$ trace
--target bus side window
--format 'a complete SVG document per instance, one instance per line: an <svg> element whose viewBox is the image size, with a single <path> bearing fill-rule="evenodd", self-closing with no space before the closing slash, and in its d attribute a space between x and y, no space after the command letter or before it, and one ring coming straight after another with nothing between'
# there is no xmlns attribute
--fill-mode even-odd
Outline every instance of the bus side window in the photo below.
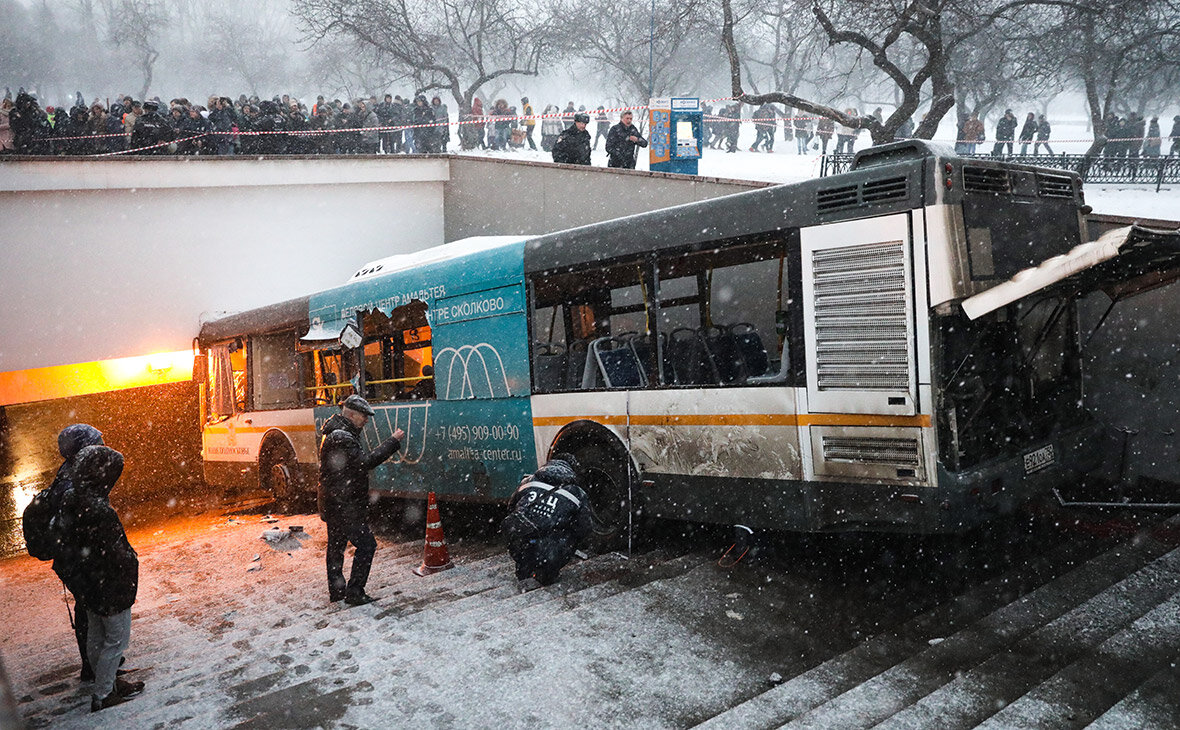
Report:
<svg viewBox="0 0 1180 730"><path fill-rule="evenodd" d="M292 331L251 337L250 344L253 348L252 367L252 387L254 410L294 408L301 406L302 390L299 375L299 363L296 351L296 333Z"/></svg>
<svg viewBox="0 0 1180 730"><path fill-rule="evenodd" d="M349 379L344 376L344 359L341 351L328 349L315 349L304 353L303 373L304 377L304 405L316 406L333 405L343 400L352 392L351 387L342 388L338 386L342 383L349 384Z"/></svg>
<svg viewBox="0 0 1180 730"><path fill-rule="evenodd" d="M362 317L365 340L363 349L364 393L366 398L379 401L434 398L432 331L426 316L427 305L419 300L412 300L405 305L396 308L388 315L378 310L365 312Z"/></svg>

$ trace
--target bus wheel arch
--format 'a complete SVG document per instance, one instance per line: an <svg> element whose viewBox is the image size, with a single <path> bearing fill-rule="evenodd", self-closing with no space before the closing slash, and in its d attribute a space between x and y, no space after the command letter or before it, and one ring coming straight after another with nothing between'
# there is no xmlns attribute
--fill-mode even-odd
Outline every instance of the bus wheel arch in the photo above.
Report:
<svg viewBox="0 0 1180 730"><path fill-rule="evenodd" d="M639 482L639 472L632 456L619 435L603 425L590 421L577 421L564 426L553 441L549 451L549 459L559 453L572 453L579 462L584 489L590 501L594 525L593 531L587 541L592 549L598 552L630 551L641 514L639 496L634 489Z"/></svg>
<svg viewBox="0 0 1180 730"><path fill-rule="evenodd" d="M259 452L258 468L260 488L271 493L278 504L284 507L294 506L304 497L298 464L294 446L287 434L278 429L272 429L264 434Z"/></svg>

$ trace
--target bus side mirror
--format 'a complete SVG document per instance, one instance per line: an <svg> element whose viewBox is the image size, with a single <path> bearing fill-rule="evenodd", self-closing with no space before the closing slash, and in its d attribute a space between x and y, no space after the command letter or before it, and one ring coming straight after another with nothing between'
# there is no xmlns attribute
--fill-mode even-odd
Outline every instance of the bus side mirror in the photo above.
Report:
<svg viewBox="0 0 1180 730"><path fill-rule="evenodd" d="M193 368L192 379L199 384L206 384L208 373L208 354L201 353L194 356L193 363Z"/></svg>

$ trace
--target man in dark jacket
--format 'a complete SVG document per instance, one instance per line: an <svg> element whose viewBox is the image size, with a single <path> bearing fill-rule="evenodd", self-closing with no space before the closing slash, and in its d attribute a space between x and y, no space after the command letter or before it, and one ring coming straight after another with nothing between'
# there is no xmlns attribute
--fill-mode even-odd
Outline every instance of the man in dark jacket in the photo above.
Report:
<svg viewBox="0 0 1180 730"><path fill-rule="evenodd" d="M993 149L992 154L997 157L1002 155L1004 146L1007 145L1007 155L1013 155L1013 142L1018 121L1011 109L1006 109L1004 115L997 124L996 131L996 142Z"/></svg>
<svg viewBox="0 0 1180 730"><path fill-rule="evenodd" d="M565 460L554 458L522 483L509 502L510 513L501 524L508 540L508 550L516 564L516 576L523 591L535 586L531 580L547 585L556 582L562 569L572 557L579 543L590 534L592 527L590 509L586 495L579 485L575 468Z"/></svg>
<svg viewBox="0 0 1180 730"><path fill-rule="evenodd" d="M65 494L74 488L74 465L78 454L84 447L103 444L102 433L89 424L72 424L61 431L58 436L59 451L63 460L49 489L50 513L58 514ZM76 640L82 661L81 681L92 681L95 676L87 654L87 640L88 614L87 607L76 577L78 572L76 551L66 548L59 543L57 554L51 567L75 599L75 609L74 628ZM58 529L55 533L59 538L64 534Z"/></svg>
<svg viewBox="0 0 1180 730"><path fill-rule="evenodd" d="M552 154L554 162L570 164L590 165L591 143L590 136L586 128L589 122L589 115L585 113L575 113L573 124L562 132L554 144Z"/></svg>
<svg viewBox="0 0 1180 730"><path fill-rule="evenodd" d="M1020 132L1019 139L1021 143L1021 156L1026 155L1028 150L1028 146L1033 142L1038 126L1034 112L1029 112L1023 125Z"/></svg>
<svg viewBox="0 0 1180 730"><path fill-rule="evenodd" d="M330 602L343 600L350 605L362 605L375 600L364 591L376 548L376 541L369 527L369 472L392 456L398 449L404 432L399 428L373 451L367 451L360 439L362 431L374 411L367 401L357 395L350 395L341 406L341 412L332 416L323 425L319 457L320 467L319 502L320 515L327 526L327 545L326 562ZM356 547L349 581L345 581L343 574L344 552L350 542Z"/></svg>
<svg viewBox="0 0 1180 730"><path fill-rule="evenodd" d="M87 644L88 656L95 673L91 710L98 711L124 702L143 691L143 682L129 682L117 677L117 671L130 640L131 608L135 602L138 584L138 557L128 541L119 517L109 503L109 494L122 472L124 462L121 453L102 445L90 445L80 450L75 459L73 470L74 486L63 495L59 517L62 523L63 545L74 568L72 579L86 605L88 625Z"/></svg>
<svg viewBox="0 0 1180 730"><path fill-rule="evenodd" d="M619 122L612 127L607 136L605 148L608 155L608 167L630 169L635 169L636 163L636 147L648 147L648 141L641 136L637 128L632 124L633 116L631 111L624 111Z"/></svg>
<svg viewBox="0 0 1180 730"><path fill-rule="evenodd" d="M237 123L237 118L232 106L232 101L227 97L219 97L214 108L210 110L209 118L214 134L214 146L218 155L232 155L234 151L234 142L232 132Z"/></svg>
<svg viewBox="0 0 1180 730"><path fill-rule="evenodd" d="M158 111L158 105L155 101L149 100L144 102L143 107L144 113L136 119L131 135L130 144L131 149L140 150L139 154L150 155L164 155L170 151L160 143L171 141L173 137L173 129Z"/></svg>

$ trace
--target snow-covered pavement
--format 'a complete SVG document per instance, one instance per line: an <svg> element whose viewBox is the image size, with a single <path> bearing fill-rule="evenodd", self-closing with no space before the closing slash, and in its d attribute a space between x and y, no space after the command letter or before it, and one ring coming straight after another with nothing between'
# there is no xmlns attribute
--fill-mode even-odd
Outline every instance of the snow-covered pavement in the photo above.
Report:
<svg viewBox="0 0 1180 730"><path fill-rule="evenodd" d="M421 561L420 523L382 531L370 589L381 600L352 610L326 604L323 573L324 533L318 518L304 514L264 522L262 508L230 514L220 509L130 532L141 557L141 586L128 662L148 691L128 704L91 714L60 593L47 565L24 557L3 562L0 607L7 621L0 647L28 727L548 727L769 727L791 722L810 727L976 727L1073 727L1100 716L1105 727L1127 727L1175 711L1180 633L1180 556L1173 524L1115 538L1053 528L1057 515L961 538L780 538L729 570L717 566L724 531L663 529L630 559L612 553L573 563L556 586L518 594L507 557L488 530L448 529L456 569L423 579L410 572ZM264 530L302 524L308 537L271 544L259 538Z"/></svg>

